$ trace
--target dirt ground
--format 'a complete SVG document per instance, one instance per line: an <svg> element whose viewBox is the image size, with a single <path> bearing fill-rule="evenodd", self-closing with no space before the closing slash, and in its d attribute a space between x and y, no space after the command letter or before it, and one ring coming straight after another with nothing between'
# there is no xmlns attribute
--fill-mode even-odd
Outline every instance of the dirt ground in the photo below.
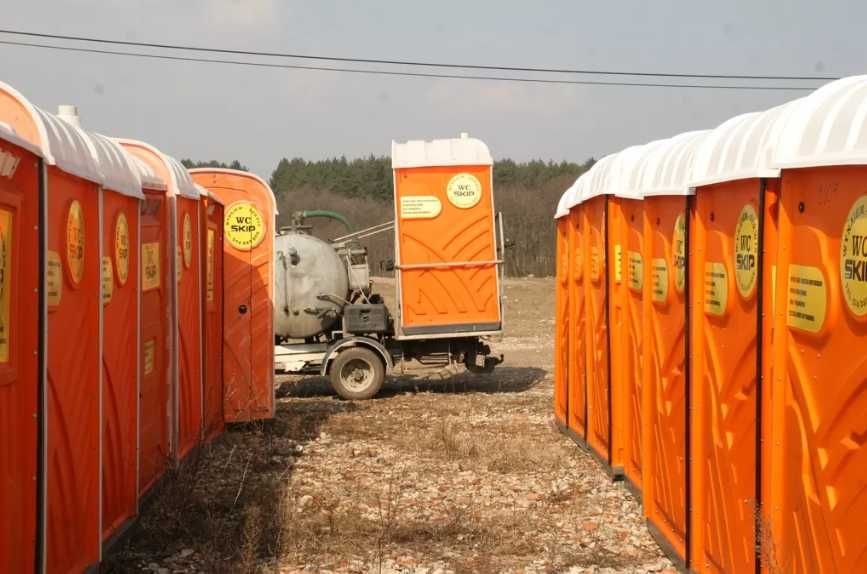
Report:
<svg viewBox="0 0 867 574"><path fill-rule="evenodd" d="M621 484L612 483L599 465L551 425L554 285L550 279L514 279L506 282L506 335L491 345L507 359L492 375L475 376L460 370L424 371L391 379L378 399L355 403L339 400L322 377L281 378L275 421L231 429L214 444L203 448L194 460L176 469L146 507L126 542L108 558L108 572L384 572L429 574L507 572L656 572L673 570L647 532L639 505ZM391 281L381 281L379 291L393 295Z"/></svg>

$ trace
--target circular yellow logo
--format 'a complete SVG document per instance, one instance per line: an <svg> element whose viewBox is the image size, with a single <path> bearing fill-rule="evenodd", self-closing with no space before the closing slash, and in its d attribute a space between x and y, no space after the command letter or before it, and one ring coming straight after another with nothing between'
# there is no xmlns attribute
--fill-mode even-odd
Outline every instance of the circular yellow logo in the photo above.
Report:
<svg viewBox="0 0 867 574"><path fill-rule="evenodd" d="M83 277L85 257L85 226L83 213L81 205L78 200L73 200L70 204L68 209L66 223L66 261L69 276L74 286L78 286Z"/></svg>
<svg viewBox="0 0 867 574"><path fill-rule="evenodd" d="M856 200L849 213L845 222L841 239L840 256L841 284L845 300L850 311L858 318L867 318L867 195L863 195Z"/></svg>
<svg viewBox="0 0 867 574"><path fill-rule="evenodd" d="M121 286L125 285L128 279L129 265L129 231L127 218L123 212L118 214L115 224L115 239L114 243L115 267L117 278Z"/></svg>
<svg viewBox="0 0 867 574"><path fill-rule="evenodd" d="M753 205L748 203L742 209L737 221L735 232L735 274L736 282L740 295L746 299L752 296L757 282L758 267L759 220Z"/></svg>
<svg viewBox="0 0 867 574"><path fill-rule="evenodd" d="M248 251L258 246L263 240L267 231L265 221L261 214L252 203L245 201L240 201L232 204L226 209L224 217L224 225L225 239L235 248L242 251Z"/></svg>
<svg viewBox="0 0 867 574"><path fill-rule="evenodd" d="M686 222L683 214L679 214L676 219L674 229L672 244L672 256L673 260L672 265L674 269L674 281L675 287L678 293L683 293L685 288L686 272Z"/></svg>
<svg viewBox="0 0 867 574"><path fill-rule="evenodd" d="M474 175L467 173L461 173L452 177L449 181L447 187L447 196L450 202L455 206L462 209L472 208L481 201L482 193L482 187L480 181Z"/></svg>
<svg viewBox="0 0 867 574"><path fill-rule="evenodd" d="M183 251L183 262L185 268L190 268L192 261L192 254L193 246L191 220L190 213L185 213L183 221L182 237Z"/></svg>

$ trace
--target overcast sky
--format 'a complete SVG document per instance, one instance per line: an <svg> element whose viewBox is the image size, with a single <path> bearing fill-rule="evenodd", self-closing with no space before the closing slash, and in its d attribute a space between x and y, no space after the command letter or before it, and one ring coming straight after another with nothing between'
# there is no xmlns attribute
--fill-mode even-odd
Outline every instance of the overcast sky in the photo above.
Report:
<svg viewBox="0 0 867 574"><path fill-rule="evenodd" d="M316 158L389 153L391 140L449 138L464 130L486 141L496 158L569 160L578 161L688 130L712 127L736 114L763 109L804 94L799 92L731 91L517 84L460 80L402 78L157 61L102 55L78 54L0 45L0 79L20 90L36 104L53 112L61 102L79 105L84 127L110 135L143 139L176 156L241 161L267 178L281 156ZM436 1L142 0L95 1L2 0L2 28L129 40L327 55L523 66L739 74L804 75L849 75L865 72L867 2L763 1L758 0L591 2L564 1Z"/></svg>

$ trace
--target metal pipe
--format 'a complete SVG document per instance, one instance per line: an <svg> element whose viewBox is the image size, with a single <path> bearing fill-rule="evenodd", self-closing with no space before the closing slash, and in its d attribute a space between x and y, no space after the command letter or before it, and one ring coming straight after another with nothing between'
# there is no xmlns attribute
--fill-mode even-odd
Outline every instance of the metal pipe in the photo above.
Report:
<svg viewBox="0 0 867 574"><path fill-rule="evenodd" d="M339 221L346 227L348 231L352 232L353 228L348 219L341 214L330 210L304 210L299 213L301 219L317 217L321 217L333 219Z"/></svg>

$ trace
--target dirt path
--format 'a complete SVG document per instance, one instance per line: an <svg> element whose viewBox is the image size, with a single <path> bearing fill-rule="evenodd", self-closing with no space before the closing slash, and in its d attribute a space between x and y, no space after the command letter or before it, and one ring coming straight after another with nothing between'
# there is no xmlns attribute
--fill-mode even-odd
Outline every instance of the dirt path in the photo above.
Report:
<svg viewBox="0 0 867 574"><path fill-rule="evenodd" d="M551 280L527 279L507 282L507 337L494 347L508 359L492 376L428 372L391 381L380 399L353 404L334 398L323 378L288 379L281 387L276 421L234 430L203 451L196 461L179 471L149 505L130 541L112 560L113 571L200 572L380 572L434 573L459 572L653 572L671 568L645 530L640 508L621 484L612 484L598 465L551 426L551 381L553 284Z"/></svg>

